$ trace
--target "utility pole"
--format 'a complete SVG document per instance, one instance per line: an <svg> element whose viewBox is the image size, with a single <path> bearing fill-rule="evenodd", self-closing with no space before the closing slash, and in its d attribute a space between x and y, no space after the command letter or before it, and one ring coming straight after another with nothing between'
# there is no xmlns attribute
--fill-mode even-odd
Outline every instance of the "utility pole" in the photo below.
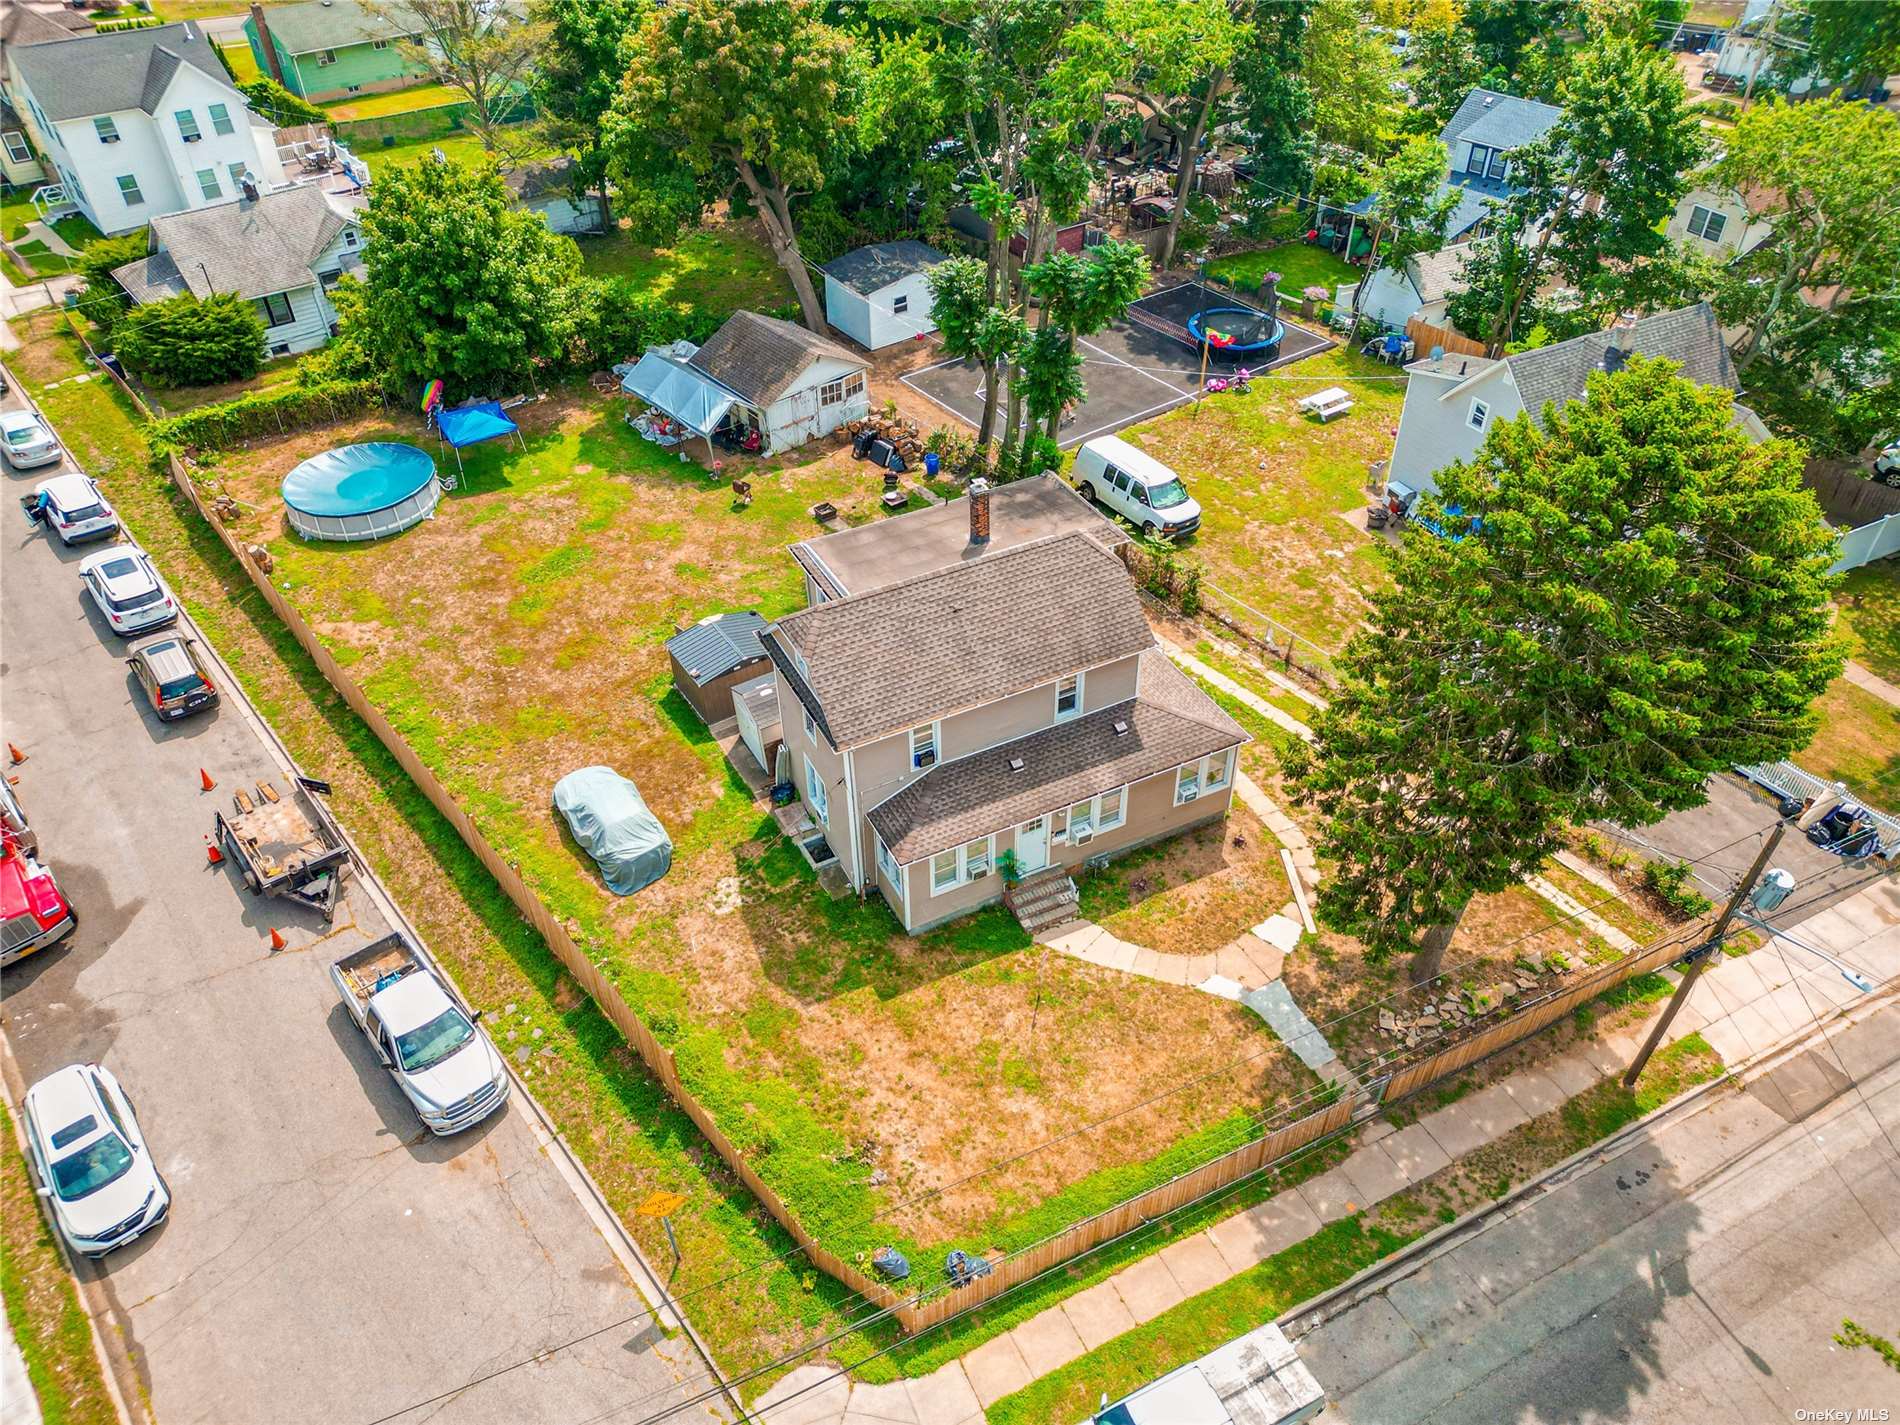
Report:
<svg viewBox="0 0 1900 1425"><path fill-rule="evenodd" d="M1777 823L1717 921L1707 940L1689 953L1683 976L1662 1015L1621 1081L1626 1090L1632 1088L1689 994L1694 983L1710 960L1720 952L1729 926L1740 906L1756 884L1785 830L1785 823Z"/></svg>

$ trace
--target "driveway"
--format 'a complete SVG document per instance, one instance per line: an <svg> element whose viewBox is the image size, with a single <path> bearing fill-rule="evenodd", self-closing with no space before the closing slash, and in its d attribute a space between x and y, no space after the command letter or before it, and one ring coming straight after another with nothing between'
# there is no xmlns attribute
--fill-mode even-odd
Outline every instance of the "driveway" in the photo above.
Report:
<svg viewBox="0 0 1900 1425"><path fill-rule="evenodd" d="M154 1416L166 1425L377 1421L578 1422L630 1401L633 1419L702 1386L699 1361L653 1326L624 1259L518 1086L504 1114L449 1141L427 1135L340 1007L326 974L330 961L382 933L395 912L376 888L357 881L334 923L247 895L230 868L207 865L205 835L232 790L266 779L288 785L278 752L226 676L215 713L163 729L133 692L120 643L81 596L74 566L82 555L29 528L16 500L48 472L7 473L0 510L0 692L5 738L28 755L12 772L43 849L80 917L74 936L4 972L0 1023L25 1082L73 1061L102 1061L128 1086L175 1199L171 1219L152 1235L79 1272L89 1305L128 1352ZM425 1408L408 1409L491 1374L492 1381ZM289 948L271 953L270 929L282 929ZM202 792L200 768L219 784Z"/></svg>

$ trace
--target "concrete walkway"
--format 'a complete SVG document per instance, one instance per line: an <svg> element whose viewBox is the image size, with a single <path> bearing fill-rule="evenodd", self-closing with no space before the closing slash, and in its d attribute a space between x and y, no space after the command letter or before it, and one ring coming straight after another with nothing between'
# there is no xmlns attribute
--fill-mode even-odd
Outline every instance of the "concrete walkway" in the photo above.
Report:
<svg viewBox="0 0 1900 1425"><path fill-rule="evenodd" d="M1850 660L1845 665L1843 675L1848 682L1874 695L1892 706L1900 707L1900 686L1880 676L1856 661Z"/></svg>
<svg viewBox="0 0 1900 1425"><path fill-rule="evenodd" d="M1195 677L1215 688L1269 721L1308 742L1315 740L1312 729L1305 723L1287 713L1172 642L1157 636L1157 640L1172 662ZM1302 690L1292 689L1298 696L1308 697Z"/></svg>
<svg viewBox="0 0 1900 1425"><path fill-rule="evenodd" d="M891 1385L854 1387L828 1366L801 1366L759 1400L780 1425L981 1425L984 1408L1074 1359L1303 1240L1324 1225L1388 1199L1624 1070L1647 1032L1647 1024L1572 1049L1538 1066L1519 1071L1401 1128L1376 1120L1361 1131L1359 1145L1343 1163L1203 1231L1187 1236L985 1343L928 1376ZM1729 1064L1746 1059L1806 1026L1818 1015L1861 996L1834 969L1807 952L1768 944L1707 971L1668 1034L1671 1042L1698 1030ZM1852 898L1802 923L1799 938L1828 949L1878 981L1900 976L1900 880L1887 878Z"/></svg>

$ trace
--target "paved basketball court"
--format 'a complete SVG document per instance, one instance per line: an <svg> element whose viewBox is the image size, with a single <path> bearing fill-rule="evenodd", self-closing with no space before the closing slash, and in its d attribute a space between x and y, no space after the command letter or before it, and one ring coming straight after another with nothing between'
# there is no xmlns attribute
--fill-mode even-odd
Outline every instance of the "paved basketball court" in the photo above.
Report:
<svg viewBox="0 0 1900 1425"><path fill-rule="evenodd" d="M1111 433L1186 403L1200 386L1200 353L1197 347L1144 326L1118 324L1079 342L1086 396L1061 427L1058 444L1068 450L1095 436ZM973 361L949 360L903 376L901 380L974 429L980 427L983 404L982 369ZM1332 348L1335 341L1287 321L1279 354L1273 361L1249 365L1256 374L1288 365ZM1224 292L1218 299L1225 308L1250 305ZM1213 362L1209 376L1230 370L1231 363ZM999 393L999 409L1008 392Z"/></svg>

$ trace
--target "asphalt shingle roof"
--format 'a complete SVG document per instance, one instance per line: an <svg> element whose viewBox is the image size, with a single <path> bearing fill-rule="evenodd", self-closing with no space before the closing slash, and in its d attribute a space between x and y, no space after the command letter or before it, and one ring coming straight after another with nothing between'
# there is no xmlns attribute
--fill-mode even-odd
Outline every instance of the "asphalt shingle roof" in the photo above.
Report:
<svg viewBox="0 0 1900 1425"><path fill-rule="evenodd" d="M1427 303L1441 300L1464 288L1462 272L1464 262L1471 252L1471 243L1447 246L1436 252L1417 255L1407 260L1407 273L1421 299Z"/></svg>
<svg viewBox="0 0 1900 1425"><path fill-rule="evenodd" d="M206 37L194 22L185 22L28 45L10 53L10 65L25 81L48 118L53 122L135 110L153 113L181 63L190 65L230 89L230 82Z"/></svg>
<svg viewBox="0 0 1900 1425"><path fill-rule="evenodd" d="M1700 384L1741 389L1712 308L1706 302L1637 320L1630 341L1630 350L1645 356L1667 358L1681 364L1683 376ZM1581 398L1589 372L1601 367L1603 354L1616 338L1605 330L1505 358L1526 409L1540 423L1543 406Z"/></svg>
<svg viewBox="0 0 1900 1425"><path fill-rule="evenodd" d="M1562 110L1556 106L1475 87L1467 96L1440 134L1448 149L1465 140L1508 151L1530 143L1544 136L1562 116Z"/></svg>
<svg viewBox="0 0 1900 1425"><path fill-rule="evenodd" d="M838 344L799 325L749 311L735 312L691 358L688 365L721 384L750 405L764 409L776 401L815 360L829 356L862 370L867 363Z"/></svg>
<svg viewBox="0 0 1900 1425"><path fill-rule="evenodd" d="M113 270L113 276L137 304L146 304L185 294L189 289L170 254L162 252L152 254Z"/></svg>
<svg viewBox="0 0 1900 1425"><path fill-rule="evenodd" d="M219 291L255 298L308 286L318 280L310 264L353 219L316 186L302 185L263 194L256 200L240 200L158 217L151 224L153 252L166 254L190 291L201 299ZM133 281L150 282L154 271L148 258L115 270L114 275L131 292Z"/></svg>
<svg viewBox="0 0 1900 1425"><path fill-rule="evenodd" d="M1078 530L1010 548L853 597L822 603L778 621L763 637L768 651L835 748L852 746L1151 648L1155 645L1132 581L1120 559ZM793 652L803 657L808 672L801 676Z"/></svg>
<svg viewBox="0 0 1900 1425"><path fill-rule="evenodd" d="M266 25L283 50L294 55L395 38L421 29L419 21L404 23L374 13L354 0L312 0L308 3L269 7L266 12ZM398 17L404 12L392 10Z"/></svg>
<svg viewBox="0 0 1900 1425"><path fill-rule="evenodd" d="M926 243L916 240L901 241L865 246L845 254L824 266L824 272L855 292L869 296L906 277L929 269L947 260L943 253Z"/></svg>
<svg viewBox="0 0 1900 1425"><path fill-rule="evenodd" d="M882 841L899 863L913 862L1119 786L1132 783L1248 741L1247 734L1157 649L1142 654L1138 697L937 767L866 813ZM1009 766L1017 758L1024 764L1019 772Z"/></svg>
<svg viewBox="0 0 1900 1425"><path fill-rule="evenodd" d="M747 611L715 616L677 634L666 642L667 650L696 682L702 685L746 664L767 657L758 637L767 625L758 613Z"/></svg>

